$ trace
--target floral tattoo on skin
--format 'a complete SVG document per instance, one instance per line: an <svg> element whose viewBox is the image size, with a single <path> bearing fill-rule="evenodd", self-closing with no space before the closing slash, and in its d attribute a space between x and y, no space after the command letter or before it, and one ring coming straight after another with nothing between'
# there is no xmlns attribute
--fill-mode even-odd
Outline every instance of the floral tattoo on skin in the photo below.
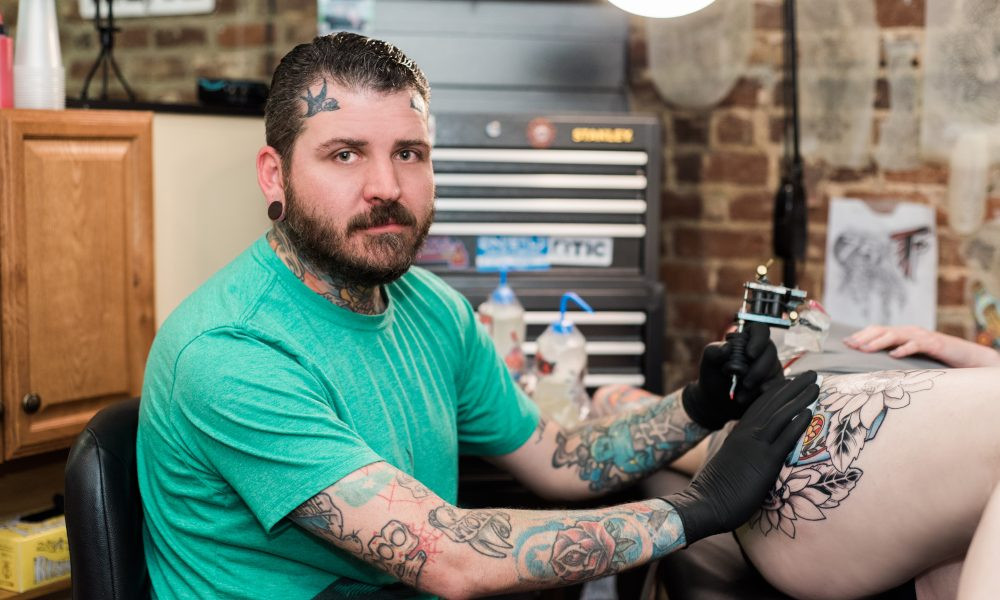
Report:
<svg viewBox="0 0 1000 600"><path fill-rule="evenodd" d="M777 530L794 540L797 520L817 521L826 519L824 511L837 507L853 491L864 471L852 465L868 442L874 439L890 410L903 408L909 405L913 393L932 389L935 378L944 373L939 370L919 370L915 371L889 371L872 374L828 377L823 383L811 423L804 436L782 469L775 486L767 496L762 507L749 521L749 526L760 530L764 535Z"/></svg>
<svg viewBox="0 0 1000 600"><path fill-rule="evenodd" d="M555 579L564 583L578 583L613 574L641 560L658 557L677 549L683 545L683 527L677 514L672 510L653 508L647 503L632 505L632 512L614 511L609 514L572 514L527 528L521 531L514 542L513 556L521 579L527 581L550 580Z"/></svg>
<svg viewBox="0 0 1000 600"><path fill-rule="evenodd" d="M580 521L577 525L559 532L552 547L550 563L557 576L564 581L572 583L589 580L620 569L626 563L625 552L636 542L623 536L621 525L611 521L602 523L594 521Z"/></svg>

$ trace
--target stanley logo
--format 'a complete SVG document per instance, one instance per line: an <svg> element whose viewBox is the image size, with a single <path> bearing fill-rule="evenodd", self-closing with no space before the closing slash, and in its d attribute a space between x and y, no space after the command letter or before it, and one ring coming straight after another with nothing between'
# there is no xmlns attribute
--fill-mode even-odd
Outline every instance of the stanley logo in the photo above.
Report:
<svg viewBox="0 0 1000 600"><path fill-rule="evenodd" d="M634 130L630 128L600 128L578 127L571 130L571 134L573 143L611 143L615 144L628 143L632 143L634 138Z"/></svg>

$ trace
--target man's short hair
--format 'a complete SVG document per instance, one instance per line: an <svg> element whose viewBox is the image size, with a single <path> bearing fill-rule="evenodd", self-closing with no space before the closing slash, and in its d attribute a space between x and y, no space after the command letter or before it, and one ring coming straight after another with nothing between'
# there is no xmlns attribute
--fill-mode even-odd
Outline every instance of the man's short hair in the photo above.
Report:
<svg viewBox="0 0 1000 600"><path fill-rule="evenodd" d="M286 177L290 167L293 147L303 125L306 111L305 92L325 78L343 86L383 92L390 92L410 89L420 94L425 106L429 106L429 83L420 68L399 49L383 41L352 33L341 32L316 38L310 43L298 45L283 57L274 72L265 111L266 142L280 154Z"/></svg>

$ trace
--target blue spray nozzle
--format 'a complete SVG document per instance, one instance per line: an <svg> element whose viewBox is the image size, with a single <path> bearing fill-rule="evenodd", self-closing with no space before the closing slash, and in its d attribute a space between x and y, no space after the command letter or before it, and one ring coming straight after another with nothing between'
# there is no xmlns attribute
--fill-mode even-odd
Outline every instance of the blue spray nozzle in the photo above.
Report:
<svg viewBox="0 0 1000 600"><path fill-rule="evenodd" d="M561 299L560 308L560 319L552 325L554 331L561 333L568 333L573 331L574 324L566 318L566 311L569 300L573 300L577 305L589 313L595 312L579 295L574 292L570 291L564 293Z"/></svg>
<svg viewBox="0 0 1000 600"><path fill-rule="evenodd" d="M498 304L512 304L517 300L513 290L509 286L507 283L507 270L500 270L500 279L498 287L491 293L490 300Z"/></svg>

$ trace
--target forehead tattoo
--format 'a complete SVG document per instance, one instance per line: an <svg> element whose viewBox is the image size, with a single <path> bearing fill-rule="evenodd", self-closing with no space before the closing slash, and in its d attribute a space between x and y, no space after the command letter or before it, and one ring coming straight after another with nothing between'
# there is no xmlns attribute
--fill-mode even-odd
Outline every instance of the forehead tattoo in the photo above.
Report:
<svg viewBox="0 0 1000 600"><path fill-rule="evenodd" d="M311 90L306 90L306 96L300 96L306 103L307 111L305 117L310 117L325 111L334 111L340 108L338 101L334 98L327 98L327 82L324 77L322 87L317 95L313 96Z"/></svg>
<svg viewBox="0 0 1000 600"><path fill-rule="evenodd" d="M410 98L410 107L412 108L422 115L426 113L426 105L422 97L418 94L413 94Z"/></svg>

